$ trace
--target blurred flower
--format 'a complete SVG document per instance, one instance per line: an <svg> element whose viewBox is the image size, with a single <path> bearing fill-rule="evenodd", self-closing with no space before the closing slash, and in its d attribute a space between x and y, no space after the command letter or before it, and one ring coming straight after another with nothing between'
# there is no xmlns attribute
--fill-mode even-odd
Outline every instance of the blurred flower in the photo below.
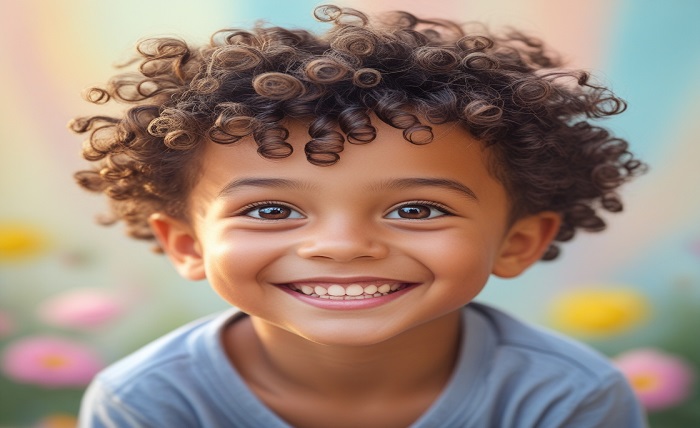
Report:
<svg viewBox="0 0 700 428"><path fill-rule="evenodd" d="M87 251L83 249L77 249L64 251L58 254L59 260L64 266L72 268L78 268L83 266L88 265L92 262L94 258L94 254Z"/></svg>
<svg viewBox="0 0 700 428"><path fill-rule="evenodd" d="M80 288L68 290L56 296L51 297L40 304L37 310L38 317L45 322L57 326L75 328L88 328L101 326L121 315L125 309L125 302L121 295L108 290L93 288Z"/></svg>
<svg viewBox="0 0 700 428"><path fill-rule="evenodd" d="M692 253L697 256L700 256L700 238L697 238L690 243L689 248L691 252Z"/></svg>
<svg viewBox="0 0 700 428"><path fill-rule="evenodd" d="M626 289L597 289L589 289L575 290L559 296L551 302L551 319L554 326L571 334L590 336L610 335L626 331L642 322L649 316L649 305L647 299L642 295L634 291Z"/></svg>
<svg viewBox="0 0 700 428"><path fill-rule="evenodd" d="M32 257L39 254L45 248L46 240L41 231L36 228L27 225L10 223L0 223L0 261L13 261Z"/></svg>
<svg viewBox="0 0 700 428"><path fill-rule="evenodd" d="M630 351L620 355L614 359L615 365L625 374L644 407L651 411L663 410L680 404L690 395L695 377L695 373L689 364L678 357L656 349L647 348Z"/></svg>
<svg viewBox="0 0 700 428"><path fill-rule="evenodd" d="M39 421L33 428L74 428L78 426L78 422L77 418L71 415L61 414L55 414L46 417Z"/></svg>
<svg viewBox="0 0 700 428"><path fill-rule="evenodd" d="M75 387L87 385L95 374L105 365L92 349L81 344L61 338L46 336L36 336L18 340L8 346L4 353L2 360L2 371L11 379L21 383L29 383L49 387Z"/></svg>
<svg viewBox="0 0 700 428"><path fill-rule="evenodd" d="M8 313L0 310L0 338L10 335L15 330L15 326L14 322Z"/></svg>

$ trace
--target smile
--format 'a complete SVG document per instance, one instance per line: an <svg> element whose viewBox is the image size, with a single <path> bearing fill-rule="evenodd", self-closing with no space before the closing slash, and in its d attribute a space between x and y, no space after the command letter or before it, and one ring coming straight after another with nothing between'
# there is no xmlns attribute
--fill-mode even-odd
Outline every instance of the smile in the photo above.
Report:
<svg viewBox="0 0 700 428"><path fill-rule="evenodd" d="M409 284L396 282L391 283L371 284L302 284L288 284L287 287L294 291L310 297L332 300L354 300L371 299L386 296L395 292L401 291L409 286Z"/></svg>

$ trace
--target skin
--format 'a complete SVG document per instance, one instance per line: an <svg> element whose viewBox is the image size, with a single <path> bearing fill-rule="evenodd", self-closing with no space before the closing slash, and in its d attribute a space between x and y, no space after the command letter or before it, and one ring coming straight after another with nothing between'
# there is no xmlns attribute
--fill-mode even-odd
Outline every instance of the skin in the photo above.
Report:
<svg viewBox="0 0 700 428"><path fill-rule="evenodd" d="M151 217L151 227L179 273L192 280L207 279L218 295L250 316L226 329L222 338L228 357L252 390L270 408L291 424L298 427L349 426L406 427L424 413L444 388L456 361L460 332L460 309L481 291L491 274L514 278L541 257L557 231L561 220L555 212L545 212L508 222L509 200L503 185L488 172L489 151L455 123L433 126L434 141L423 146L405 142L400 131L373 119L379 135L374 142L364 145L346 144L337 165L317 167L307 161L302 150L308 139L305 123L288 123L294 155L278 161L260 157L250 139L231 145L208 143L201 158L202 173L189 198L190 223L158 213ZM354 304L325 307L288 289L289 284L312 284L394 282L410 286L370 307Z"/></svg>

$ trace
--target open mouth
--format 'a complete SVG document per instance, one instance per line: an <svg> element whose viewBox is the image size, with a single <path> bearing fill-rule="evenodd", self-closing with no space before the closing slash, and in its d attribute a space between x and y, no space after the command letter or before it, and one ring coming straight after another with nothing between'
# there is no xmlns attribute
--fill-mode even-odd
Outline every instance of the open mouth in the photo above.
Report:
<svg viewBox="0 0 700 428"><path fill-rule="evenodd" d="M327 285L304 285L290 284L286 285L289 289L307 296L323 299L336 300L352 300L369 299L386 296L393 293L403 290L412 285L405 283L385 283L380 285L374 284L365 285L357 284L341 285L337 284Z"/></svg>

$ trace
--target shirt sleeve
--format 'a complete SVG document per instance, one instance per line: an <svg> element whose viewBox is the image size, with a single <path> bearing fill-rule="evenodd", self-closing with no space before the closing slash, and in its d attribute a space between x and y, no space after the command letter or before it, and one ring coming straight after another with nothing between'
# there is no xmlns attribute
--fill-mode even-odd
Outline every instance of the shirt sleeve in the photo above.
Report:
<svg viewBox="0 0 700 428"><path fill-rule="evenodd" d="M79 418L79 428L119 428L152 427L155 426L147 422L139 415L123 403L118 397L113 394L97 380L90 385L82 399Z"/></svg>
<svg viewBox="0 0 700 428"><path fill-rule="evenodd" d="M626 380L620 373L614 372L599 387L587 390L584 396L576 399L569 403L563 403L559 406L555 405L553 411L543 416L542 423L536 425L541 428L616 428L620 427L631 428L648 428L645 413Z"/></svg>

